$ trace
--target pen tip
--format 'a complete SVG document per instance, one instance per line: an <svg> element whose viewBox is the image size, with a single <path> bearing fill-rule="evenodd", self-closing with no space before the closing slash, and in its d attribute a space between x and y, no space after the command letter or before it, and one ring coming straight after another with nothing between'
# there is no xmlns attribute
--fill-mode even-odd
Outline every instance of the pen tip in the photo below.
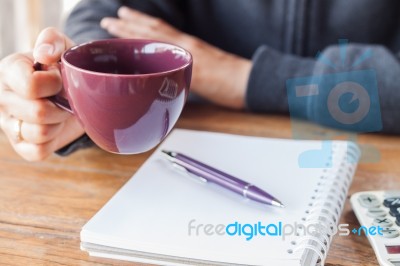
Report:
<svg viewBox="0 0 400 266"><path fill-rule="evenodd" d="M171 151L163 150L162 151L163 153L167 155L169 156L167 157L175 157L175 153Z"/></svg>
<svg viewBox="0 0 400 266"><path fill-rule="evenodd" d="M285 208L285 206L280 202L276 200L273 200L272 203L273 207L274 206L282 208Z"/></svg>

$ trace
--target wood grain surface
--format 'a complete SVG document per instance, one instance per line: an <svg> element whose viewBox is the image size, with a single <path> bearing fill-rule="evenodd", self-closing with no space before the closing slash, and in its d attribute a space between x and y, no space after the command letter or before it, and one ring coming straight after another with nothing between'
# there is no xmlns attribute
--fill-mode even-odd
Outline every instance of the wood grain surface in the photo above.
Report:
<svg viewBox="0 0 400 266"><path fill-rule="evenodd" d="M25 161L15 154L4 135L0 132L0 265L143 265L92 257L80 250L79 232L81 228L135 172L152 152L128 156L110 154L95 147L79 151L67 157L54 156L42 162L32 163ZM189 104L185 109L176 127L181 128L222 132L257 136L291 138L293 129L303 128L323 138L332 135L332 131L323 129L316 126L304 123L293 125L287 116L273 115L260 115L231 111L213 106ZM376 161L360 163L349 194L359 191L369 190L400 189L400 137L370 134L358 137L357 141L361 144L368 144L370 152L365 161ZM365 236L350 236L345 237L335 236L325 265L378 265L373 252ZM347 200L340 223L348 223L352 228L359 225ZM340 138L346 138L345 134L337 133ZM376 158L379 153L380 158Z"/></svg>

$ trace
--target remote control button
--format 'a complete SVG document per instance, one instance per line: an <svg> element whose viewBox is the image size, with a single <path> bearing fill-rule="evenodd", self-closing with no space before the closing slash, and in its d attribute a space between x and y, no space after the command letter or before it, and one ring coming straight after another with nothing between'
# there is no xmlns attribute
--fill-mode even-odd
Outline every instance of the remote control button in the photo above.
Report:
<svg viewBox="0 0 400 266"><path fill-rule="evenodd" d="M400 197L391 197L393 198L389 198L385 199L383 203L384 205L385 206L389 208L396 207L400 207Z"/></svg>
<svg viewBox="0 0 400 266"><path fill-rule="evenodd" d="M382 236L386 238L394 238L399 236L400 235L397 229L391 228L383 228L381 232L382 232Z"/></svg>
<svg viewBox="0 0 400 266"><path fill-rule="evenodd" d="M387 216L385 215L387 214L385 210L381 208L369 208L367 214L367 216L374 218Z"/></svg>
<svg viewBox="0 0 400 266"><path fill-rule="evenodd" d="M394 207L390 208L390 215L395 217L400 215L400 207Z"/></svg>
<svg viewBox="0 0 400 266"><path fill-rule="evenodd" d="M390 227L394 224L393 223L390 219L386 218L376 218L373 220L373 224L376 225L378 225L382 227Z"/></svg>
<svg viewBox="0 0 400 266"><path fill-rule="evenodd" d="M360 196L359 197L359 201L362 206L367 208L378 207L382 204L380 202L378 199L375 195L369 194L364 194Z"/></svg>

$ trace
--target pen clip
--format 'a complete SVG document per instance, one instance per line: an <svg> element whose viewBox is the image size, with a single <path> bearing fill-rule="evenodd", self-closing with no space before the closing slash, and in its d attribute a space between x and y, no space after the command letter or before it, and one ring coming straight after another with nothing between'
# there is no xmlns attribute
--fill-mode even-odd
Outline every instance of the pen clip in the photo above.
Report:
<svg viewBox="0 0 400 266"><path fill-rule="evenodd" d="M187 175L200 181L204 183L207 183L208 182L207 179L204 178L196 175L190 172L182 166L177 164L177 163L172 162L172 164L171 165L176 169Z"/></svg>

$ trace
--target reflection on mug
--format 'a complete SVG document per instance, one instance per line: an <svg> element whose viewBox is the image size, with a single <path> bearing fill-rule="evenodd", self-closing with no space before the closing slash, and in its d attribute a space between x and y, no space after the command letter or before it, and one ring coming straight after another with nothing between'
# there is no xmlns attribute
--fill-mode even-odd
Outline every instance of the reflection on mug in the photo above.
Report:
<svg viewBox="0 0 400 266"><path fill-rule="evenodd" d="M173 80L166 77L165 77L161 86L159 90L159 94L163 97L167 98L168 99L175 99L177 95L178 91L178 84Z"/></svg>
<svg viewBox="0 0 400 266"><path fill-rule="evenodd" d="M123 129L114 129L114 137L118 152L122 154L128 154L133 146L135 149L145 151L154 146L162 140L176 122L179 117L180 111L185 101L185 92L183 89L180 94L176 96L174 100L164 101L161 99L156 99L151 105L147 113L143 116L134 124L127 128ZM137 139L146 140L138 143ZM156 127L151 125L161 125Z"/></svg>

